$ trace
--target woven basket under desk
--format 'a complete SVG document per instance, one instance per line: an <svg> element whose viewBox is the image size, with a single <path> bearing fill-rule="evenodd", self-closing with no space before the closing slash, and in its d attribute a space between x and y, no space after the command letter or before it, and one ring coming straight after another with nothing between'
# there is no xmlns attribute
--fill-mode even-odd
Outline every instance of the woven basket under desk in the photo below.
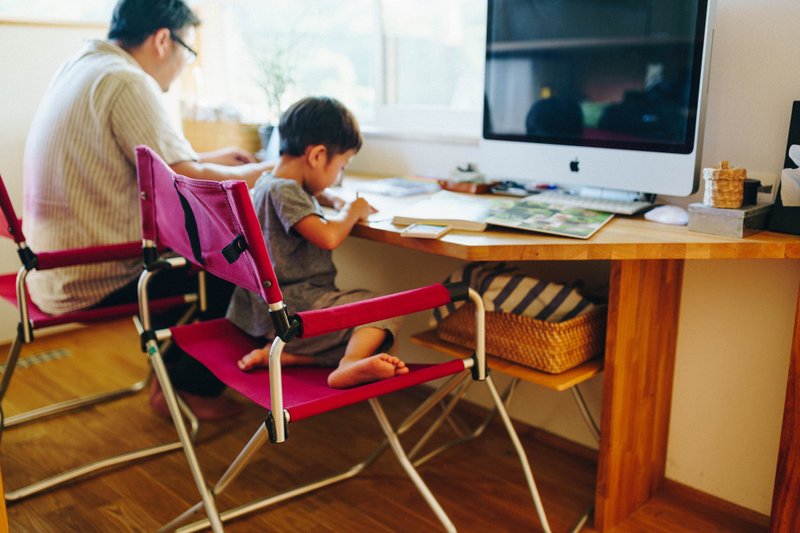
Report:
<svg viewBox="0 0 800 533"><path fill-rule="evenodd" d="M563 322L548 322L510 313L486 312L486 350L488 354L549 373L556 374L574 367L603 352L604 347L607 307L602 306ZM474 304L467 303L439 323L437 330L438 338L449 342L474 349Z"/></svg>

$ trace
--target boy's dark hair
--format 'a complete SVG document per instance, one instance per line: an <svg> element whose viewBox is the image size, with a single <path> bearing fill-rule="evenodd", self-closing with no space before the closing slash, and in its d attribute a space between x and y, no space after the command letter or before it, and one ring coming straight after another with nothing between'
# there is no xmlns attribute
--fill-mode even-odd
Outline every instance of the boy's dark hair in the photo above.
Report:
<svg viewBox="0 0 800 533"><path fill-rule="evenodd" d="M313 145L324 145L330 157L352 150L357 151L362 147L363 139L357 121L351 112L338 100L328 97L306 97L294 103L282 114L279 125L280 143L280 155L300 156L304 154L307 147Z"/></svg>
<svg viewBox="0 0 800 533"><path fill-rule="evenodd" d="M107 39L114 39L129 47L135 47L141 44L152 34L160 28L166 28L176 31L188 26L198 26L200 22L198 18L183 0L119 0L114 9Z"/></svg>

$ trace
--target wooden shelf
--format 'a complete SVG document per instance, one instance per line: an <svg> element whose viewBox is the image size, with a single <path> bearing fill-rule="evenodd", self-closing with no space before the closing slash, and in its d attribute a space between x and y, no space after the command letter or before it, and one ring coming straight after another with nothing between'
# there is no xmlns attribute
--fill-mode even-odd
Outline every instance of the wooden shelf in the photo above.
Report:
<svg viewBox="0 0 800 533"><path fill-rule="evenodd" d="M491 355L487 355L487 363L489 368L556 391L563 391L583 382L603 371L603 357L596 357L580 365L559 374L551 374L508 361ZM441 340L436 334L435 330L431 329L413 335L409 338L415 344L453 356L463 358L472 356L473 351L467 348Z"/></svg>

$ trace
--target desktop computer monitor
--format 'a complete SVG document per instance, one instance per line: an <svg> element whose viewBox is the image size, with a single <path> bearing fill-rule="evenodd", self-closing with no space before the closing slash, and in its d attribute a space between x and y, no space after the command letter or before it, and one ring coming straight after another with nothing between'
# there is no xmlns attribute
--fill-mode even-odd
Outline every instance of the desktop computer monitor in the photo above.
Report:
<svg viewBox="0 0 800 533"><path fill-rule="evenodd" d="M598 196L614 197L614 191L687 196L697 191L709 60L713 33L714 0L488 0L488 12L483 133L480 152L481 169L491 177L604 191Z"/></svg>

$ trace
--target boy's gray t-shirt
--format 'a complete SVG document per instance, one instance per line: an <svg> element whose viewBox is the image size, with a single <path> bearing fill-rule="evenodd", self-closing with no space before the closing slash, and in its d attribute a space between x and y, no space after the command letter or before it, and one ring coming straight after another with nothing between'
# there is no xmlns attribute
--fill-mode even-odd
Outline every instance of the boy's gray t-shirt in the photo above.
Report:
<svg viewBox="0 0 800 533"><path fill-rule="evenodd" d="M293 180L274 177L270 174L264 174L257 182L252 190L253 202L263 233L270 256L285 302L291 313L310 309L312 304L325 294L336 290L335 281L336 273L331 250L324 250L314 245L292 229L297 222L309 215L325 218L317 200L304 191L298 182ZM233 295L227 316L236 325L249 334L255 336L274 337L273 329L266 303L256 293L237 287Z"/></svg>

